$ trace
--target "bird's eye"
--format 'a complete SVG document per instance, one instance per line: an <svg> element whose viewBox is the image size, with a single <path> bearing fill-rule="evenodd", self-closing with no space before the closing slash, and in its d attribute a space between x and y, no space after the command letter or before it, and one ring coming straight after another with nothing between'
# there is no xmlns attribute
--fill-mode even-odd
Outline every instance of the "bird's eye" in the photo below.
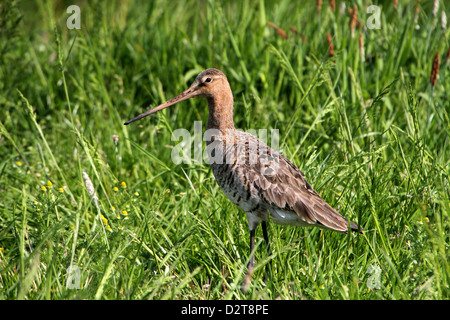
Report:
<svg viewBox="0 0 450 320"><path fill-rule="evenodd" d="M204 82L207 82L208 83L212 81L212 79L208 77L209 78L206 78Z"/></svg>

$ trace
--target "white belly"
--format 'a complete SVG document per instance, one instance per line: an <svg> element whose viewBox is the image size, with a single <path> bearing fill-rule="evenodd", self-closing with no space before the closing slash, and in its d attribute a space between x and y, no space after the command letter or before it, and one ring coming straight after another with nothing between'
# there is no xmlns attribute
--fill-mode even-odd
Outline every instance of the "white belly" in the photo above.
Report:
<svg viewBox="0 0 450 320"><path fill-rule="evenodd" d="M246 212L248 222L250 229L254 228L263 221L268 221L269 219L267 212L270 211L270 218L271 222L281 225L289 225L301 227L311 226L304 221L294 212L289 212L277 209L271 208L269 210L264 212L260 211L256 212Z"/></svg>

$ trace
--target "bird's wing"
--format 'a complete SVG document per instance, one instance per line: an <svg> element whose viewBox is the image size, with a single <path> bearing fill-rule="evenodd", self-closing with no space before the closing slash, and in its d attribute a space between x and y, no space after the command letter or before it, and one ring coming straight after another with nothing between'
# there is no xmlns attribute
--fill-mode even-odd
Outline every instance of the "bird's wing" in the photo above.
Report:
<svg viewBox="0 0 450 320"><path fill-rule="evenodd" d="M322 199L306 180L304 174L290 161L284 156L267 146L260 144L258 152L259 156L255 163L247 163L247 169L249 181L258 191L260 199L270 206L283 211L294 212L307 224L315 225L324 228L346 233L348 229L348 221L344 218L333 208ZM358 226L351 221L351 229L358 230Z"/></svg>

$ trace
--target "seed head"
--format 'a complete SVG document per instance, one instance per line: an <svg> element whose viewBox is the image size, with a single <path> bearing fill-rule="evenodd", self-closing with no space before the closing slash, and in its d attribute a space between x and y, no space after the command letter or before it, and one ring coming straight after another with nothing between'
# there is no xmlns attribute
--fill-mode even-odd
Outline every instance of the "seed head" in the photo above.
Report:
<svg viewBox="0 0 450 320"><path fill-rule="evenodd" d="M439 70L440 59L439 56L439 52L437 52L435 57L433 61L431 73L430 78L430 82L433 88L434 87L435 87L437 81Z"/></svg>
<svg viewBox="0 0 450 320"><path fill-rule="evenodd" d="M439 9L439 0L434 0L433 5L432 13L435 18L437 15L437 13Z"/></svg>
<svg viewBox="0 0 450 320"><path fill-rule="evenodd" d="M446 30L447 26L447 17L445 11L442 11L441 14L441 28L444 30Z"/></svg>
<svg viewBox="0 0 450 320"><path fill-rule="evenodd" d="M358 21L357 14L357 7L355 4L353 10L351 10L351 15L350 26L352 38L354 37L354 32Z"/></svg>
<svg viewBox="0 0 450 320"><path fill-rule="evenodd" d="M331 33L327 33L327 41L329 48L329 56L332 57L334 56L334 47L332 42L332 38L330 34Z"/></svg>
<svg viewBox="0 0 450 320"><path fill-rule="evenodd" d="M364 63L365 60L365 56L364 43L362 33L360 33L359 36L359 46L361 58Z"/></svg>
<svg viewBox="0 0 450 320"><path fill-rule="evenodd" d="M87 173L83 171L82 174L85 184L85 186L92 200L95 207L98 207L98 198L95 191L94 187L91 180Z"/></svg>
<svg viewBox="0 0 450 320"><path fill-rule="evenodd" d="M335 0L330 0L329 4L332 11L335 11Z"/></svg>
<svg viewBox="0 0 450 320"><path fill-rule="evenodd" d="M321 12L322 6L322 0L316 0L316 8L317 12Z"/></svg>

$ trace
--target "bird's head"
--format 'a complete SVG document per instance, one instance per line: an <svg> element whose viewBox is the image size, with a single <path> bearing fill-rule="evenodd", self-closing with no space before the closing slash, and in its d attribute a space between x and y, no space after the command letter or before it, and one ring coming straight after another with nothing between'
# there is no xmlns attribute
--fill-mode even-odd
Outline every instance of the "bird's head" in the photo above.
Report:
<svg viewBox="0 0 450 320"><path fill-rule="evenodd" d="M211 98L222 93L226 90L228 92L230 89L227 78L223 72L217 69L211 68L200 73L189 88L175 97L154 108L149 110L133 119L126 122L123 124L127 125L175 104L188 99L196 97L202 97Z"/></svg>

